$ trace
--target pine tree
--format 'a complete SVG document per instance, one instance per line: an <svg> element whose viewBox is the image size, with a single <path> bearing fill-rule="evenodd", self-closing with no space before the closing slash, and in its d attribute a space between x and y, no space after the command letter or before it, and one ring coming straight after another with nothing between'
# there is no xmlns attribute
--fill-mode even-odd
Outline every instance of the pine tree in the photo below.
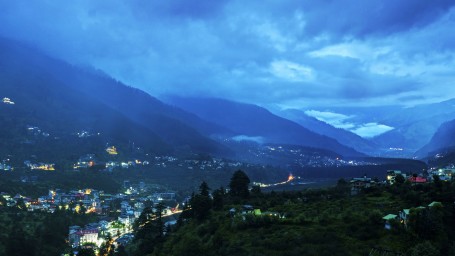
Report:
<svg viewBox="0 0 455 256"><path fill-rule="evenodd" d="M249 195L248 184L249 186L250 180L249 178L243 171L239 170L234 173L232 177L229 185L230 189L230 195L235 196L243 198L247 198Z"/></svg>

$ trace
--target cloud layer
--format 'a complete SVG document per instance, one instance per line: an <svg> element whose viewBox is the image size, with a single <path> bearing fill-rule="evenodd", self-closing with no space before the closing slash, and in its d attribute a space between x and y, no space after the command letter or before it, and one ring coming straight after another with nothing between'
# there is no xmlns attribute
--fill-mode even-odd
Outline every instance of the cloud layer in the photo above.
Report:
<svg viewBox="0 0 455 256"><path fill-rule="evenodd" d="M326 111L308 110L304 112L306 114L331 125L337 128L345 129L365 138L371 138L394 129L393 127L375 122L363 123L359 123L353 120L354 116L350 116L338 113Z"/></svg>
<svg viewBox="0 0 455 256"><path fill-rule="evenodd" d="M88 64L105 71L117 79L155 95L206 96L223 97L267 106L273 104L290 107L307 109L313 106L373 105L409 105L438 101L455 97L455 33L455 11L453 1L375 0L358 2L349 0L329 1L274 1L270 0L256 1L223 0L217 1L175 0L166 1L150 0L120 1L81 0L71 2L38 0L22 1L0 1L0 35L30 42L57 56L77 64Z"/></svg>

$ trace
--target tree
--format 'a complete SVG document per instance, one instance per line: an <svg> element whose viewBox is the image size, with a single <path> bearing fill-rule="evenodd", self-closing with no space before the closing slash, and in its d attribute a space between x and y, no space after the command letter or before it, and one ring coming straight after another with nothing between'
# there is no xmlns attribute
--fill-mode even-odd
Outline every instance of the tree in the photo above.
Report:
<svg viewBox="0 0 455 256"><path fill-rule="evenodd" d="M196 195L192 198L191 203L191 205L193 212L194 217L199 220L204 220L209 216L210 210L212 206L210 198L200 195Z"/></svg>
<svg viewBox="0 0 455 256"><path fill-rule="evenodd" d="M429 240L436 240L442 235L444 231L443 216L442 207L434 206L429 209L425 209L415 208L411 209L409 219L409 226L411 229L419 238Z"/></svg>
<svg viewBox="0 0 455 256"><path fill-rule="evenodd" d="M96 255L93 249L85 248L81 248L83 249L80 249L77 255L80 256L96 256Z"/></svg>
<svg viewBox="0 0 455 256"><path fill-rule="evenodd" d="M405 181L405 179L403 175L399 174L397 175L396 175L395 179L395 183L399 185L404 183Z"/></svg>
<svg viewBox="0 0 455 256"><path fill-rule="evenodd" d="M340 178L337 182L336 189L337 193L341 195L343 195L347 194L350 190L350 185L344 178Z"/></svg>
<svg viewBox="0 0 455 256"><path fill-rule="evenodd" d="M150 219L153 214L153 211L151 207L146 207L142 212L137 220L134 222L133 227L135 233L134 235L135 239L140 239L144 238L149 231L150 226L148 225L147 225Z"/></svg>
<svg viewBox="0 0 455 256"><path fill-rule="evenodd" d="M137 246L137 251L135 255L145 255L153 253L156 248L163 240L164 230L165 226L162 217L163 219L162 213L165 207L162 203L158 203L154 209L148 207L143 211L138 219L134 224L134 228L135 232L134 241Z"/></svg>
<svg viewBox="0 0 455 256"><path fill-rule="evenodd" d="M164 231L165 227L162 217L162 213L165 208L164 204L163 203L159 203L156 207L154 213L154 222L156 229L158 239L159 238L160 238L164 235Z"/></svg>
<svg viewBox="0 0 455 256"><path fill-rule="evenodd" d="M15 207L21 210L25 210L27 209L23 199L21 198L19 198L16 203Z"/></svg>
<svg viewBox="0 0 455 256"><path fill-rule="evenodd" d="M5 251L7 256L8 255L14 256L16 255L20 256L21 255L35 255L35 248L36 246L35 241L29 238L20 225L13 225L12 229L8 236L8 240L7 241ZM28 246L23 246L26 245Z"/></svg>
<svg viewBox="0 0 455 256"><path fill-rule="evenodd" d="M435 256L440 255L440 252L428 241L418 244L409 250L408 249L407 255L410 256Z"/></svg>
<svg viewBox="0 0 455 256"><path fill-rule="evenodd" d="M442 182L439 176L437 175L433 175L433 181L435 186L439 191L442 187Z"/></svg>
<svg viewBox="0 0 455 256"><path fill-rule="evenodd" d="M201 220L205 220L209 215L210 211L212 207L212 200L209 196L209 188L206 182L202 182L200 186L200 194L196 195L191 198L191 206L193 211L193 215L196 219Z"/></svg>
<svg viewBox="0 0 455 256"><path fill-rule="evenodd" d="M126 251L124 246L123 245L119 245L118 248L117 252L113 255L118 256L128 256L128 253Z"/></svg>
<svg viewBox="0 0 455 256"><path fill-rule="evenodd" d="M247 198L249 195L248 184L249 186L250 180L249 178L243 171L239 170L234 173L232 177L229 185L230 189L230 195L235 196L243 198Z"/></svg>
<svg viewBox="0 0 455 256"><path fill-rule="evenodd" d="M209 188L207 183L204 180L199 187L200 195L205 196L209 197L207 196L209 196L209 192L210 188Z"/></svg>
<svg viewBox="0 0 455 256"><path fill-rule="evenodd" d="M100 246L98 254L98 256L103 256L107 254L108 253L110 244L109 244L105 242L103 242Z"/></svg>
<svg viewBox="0 0 455 256"><path fill-rule="evenodd" d="M215 210L222 210L224 205L224 197L225 193L224 192L224 188L222 187L213 192L213 203L212 203L214 211Z"/></svg>
<svg viewBox="0 0 455 256"><path fill-rule="evenodd" d="M261 196L262 194L261 189L259 185L256 185L252 187L251 192L253 196Z"/></svg>

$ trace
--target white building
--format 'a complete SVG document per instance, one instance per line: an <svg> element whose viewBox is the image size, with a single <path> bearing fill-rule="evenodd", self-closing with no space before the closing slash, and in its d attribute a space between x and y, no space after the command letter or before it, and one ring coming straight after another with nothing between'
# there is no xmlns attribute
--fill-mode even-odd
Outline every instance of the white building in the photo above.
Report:
<svg viewBox="0 0 455 256"><path fill-rule="evenodd" d="M78 247L87 243L91 243L98 244L98 234L99 230L96 228L81 228L78 226L71 226L69 229L69 242L70 244L73 248Z"/></svg>

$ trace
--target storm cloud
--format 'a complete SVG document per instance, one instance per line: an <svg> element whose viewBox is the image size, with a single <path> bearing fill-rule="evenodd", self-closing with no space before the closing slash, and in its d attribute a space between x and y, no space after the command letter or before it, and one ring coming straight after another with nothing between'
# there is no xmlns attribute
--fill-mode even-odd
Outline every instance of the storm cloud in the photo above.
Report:
<svg viewBox="0 0 455 256"><path fill-rule="evenodd" d="M455 11L453 1L375 0L359 2L350 0L325 1L244 1L234 0L212 1L180 0L160 1L154 0L110 1L84 0L68 2L47 0L13 1L0 0L0 35L30 43L57 57L79 65L90 65L131 86L137 87L159 97L167 95L221 97L263 105L279 105L300 109L320 106L349 105L409 105L439 101L455 97L455 73L452 69L455 65Z"/></svg>

